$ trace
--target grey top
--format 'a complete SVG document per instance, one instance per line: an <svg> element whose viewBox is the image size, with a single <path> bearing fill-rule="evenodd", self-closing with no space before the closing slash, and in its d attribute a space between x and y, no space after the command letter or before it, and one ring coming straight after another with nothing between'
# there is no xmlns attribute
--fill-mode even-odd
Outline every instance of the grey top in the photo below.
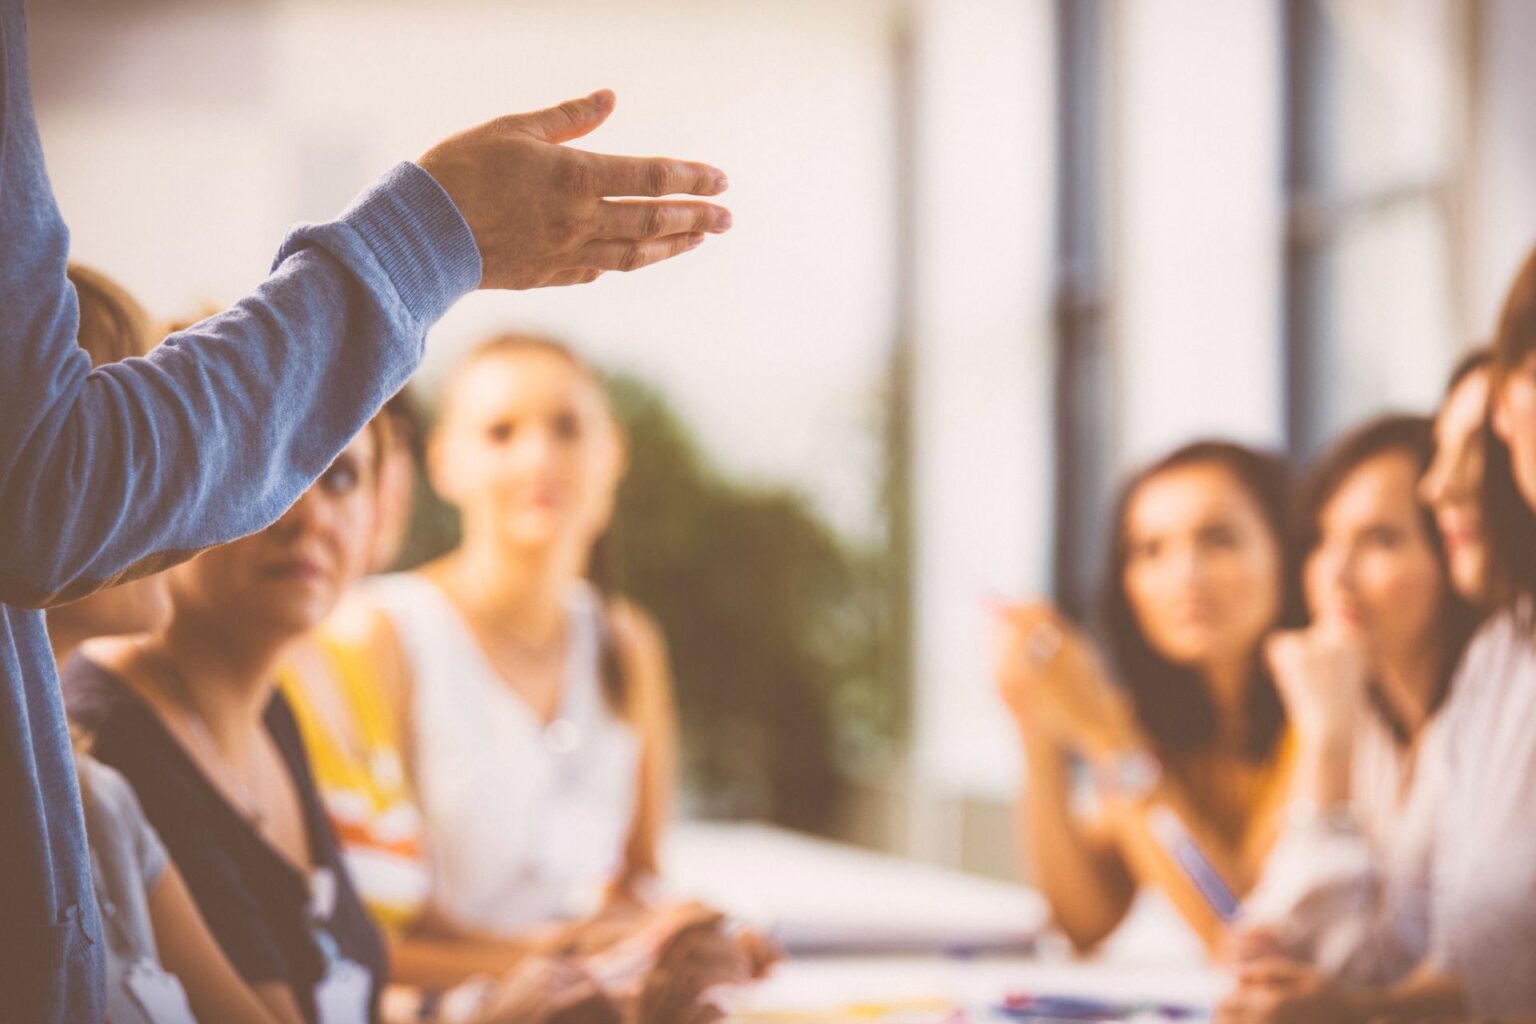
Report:
<svg viewBox="0 0 1536 1024"><path fill-rule="evenodd" d="M1439 966L1458 976L1465 986L1470 1009L1475 1016L1527 1015L1536 1012L1536 640L1511 613L1492 619L1477 635L1463 660L1456 684L1464 691L1447 723L1447 786L1434 851L1431 923L1432 955Z"/></svg>
<svg viewBox="0 0 1536 1024"><path fill-rule="evenodd" d="M166 849L148 821L130 784L116 770L90 757L79 754L78 761L94 887L105 937L105 1015L112 1024L196 1024L180 980L164 971L159 961L148 897L170 864Z"/></svg>
<svg viewBox="0 0 1536 1024"><path fill-rule="evenodd" d="M78 760L82 778L86 825L96 892L110 955L132 961L142 959L159 961L148 903L148 892L159 882L169 862L165 847L145 817L132 787L117 771L85 755Z"/></svg>

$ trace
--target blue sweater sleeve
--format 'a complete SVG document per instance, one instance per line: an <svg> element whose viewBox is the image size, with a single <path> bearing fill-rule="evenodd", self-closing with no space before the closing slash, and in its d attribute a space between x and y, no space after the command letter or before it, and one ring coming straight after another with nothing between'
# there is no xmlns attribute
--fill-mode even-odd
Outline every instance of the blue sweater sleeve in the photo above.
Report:
<svg viewBox="0 0 1536 1024"><path fill-rule="evenodd" d="M419 364L425 331L458 297L478 283L482 267L473 237L449 197L426 172L410 163L398 165L334 222L298 228L281 246L271 276L234 308L167 339L150 355L93 370L76 341L79 309L64 273L68 244L43 165L24 72L16 74L17 51L7 44L0 156L0 518L0 603L35 608L75 598L116 580L161 569L205 548L260 530L281 515Z"/></svg>

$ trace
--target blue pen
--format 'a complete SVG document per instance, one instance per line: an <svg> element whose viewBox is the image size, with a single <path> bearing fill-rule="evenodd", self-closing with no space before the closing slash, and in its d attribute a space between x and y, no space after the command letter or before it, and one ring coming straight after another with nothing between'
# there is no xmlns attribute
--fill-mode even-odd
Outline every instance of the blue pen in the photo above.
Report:
<svg viewBox="0 0 1536 1024"><path fill-rule="evenodd" d="M1240 909L1240 902L1187 830L1175 812L1166 807L1159 806L1149 811L1149 824L1155 837L1181 868L1219 919L1228 925L1234 921Z"/></svg>
<svg viewBox="0 0 1536 1024"><path fill-rule="evenodd" d="M1053 1021L1066 1022L1088 1022L1123 1021L1139 1015L1152 1013L1169 1020L1182 1020L1196 1018L1203 1012L1192 1007L1154 1003L1111 1003L1090 998L1047 996L1013 996L993 1009L996 1013L1014 1020L1041 1022Z"/></svg>

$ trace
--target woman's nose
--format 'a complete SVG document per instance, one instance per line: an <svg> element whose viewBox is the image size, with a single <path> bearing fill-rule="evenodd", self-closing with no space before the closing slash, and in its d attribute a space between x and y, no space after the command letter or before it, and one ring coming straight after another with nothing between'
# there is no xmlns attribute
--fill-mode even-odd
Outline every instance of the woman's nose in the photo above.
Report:
<svg viewBox="0 0 1536 1024"><path fill-rule="evenodd" d="M324 497L317 488L313 487L308 490L285 512L272 529L290 538L321 527L326 520L328 507Z"/></svg>
<svg viewBox="0 0 1536 1024"><path fill-rule="evenodd" d="M1334 581L1339 588L1347 592L1352 591L1358 578L1358 570L1357 559L1352 551L1338 560L1335 568Z"/></svg>

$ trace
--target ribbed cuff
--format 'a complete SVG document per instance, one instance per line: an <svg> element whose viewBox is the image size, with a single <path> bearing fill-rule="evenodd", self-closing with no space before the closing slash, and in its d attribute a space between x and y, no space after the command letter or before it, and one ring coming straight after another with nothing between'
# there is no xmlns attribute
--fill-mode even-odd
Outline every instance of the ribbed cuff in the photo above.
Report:
<svg viewBox="0 0 1536 1024"><path fill-rule="evenodd" d="M424 328L438 320L460 297L477 287L482 275L482 264L478 248L468 225L447 193L430 174L412 162L400 162L360 196L338 219L353 229L368 247L394 285L402 302Z"/></svg>

